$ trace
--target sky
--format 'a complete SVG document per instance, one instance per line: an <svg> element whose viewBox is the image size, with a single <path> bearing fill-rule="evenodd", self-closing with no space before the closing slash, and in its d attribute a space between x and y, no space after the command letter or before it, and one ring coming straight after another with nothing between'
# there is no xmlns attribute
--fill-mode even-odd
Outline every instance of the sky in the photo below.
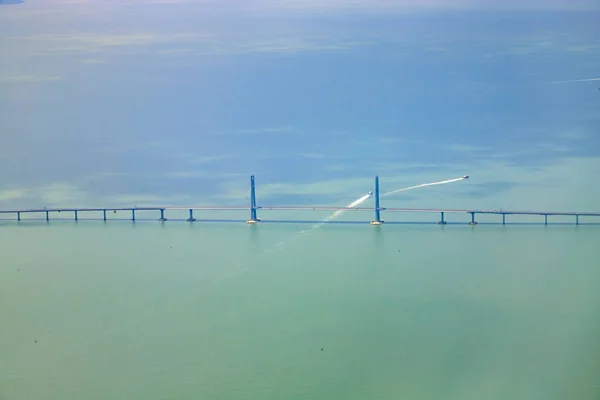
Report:
<svg viewBox="0 0 600 400"><path fill-rule="evenodd" d="M412 191L386 200L388 206L528 209L558 211L600 211L600 189L596 183L600 168L600 1L533 0L527 1L289 0L285 1L193 0L0 0L0 209L39 207L91 207L247 204L249 175L256 174L259 204L346 204L373 188L373 177L379 174L383 191L470 174L469 181Z"/></svg>

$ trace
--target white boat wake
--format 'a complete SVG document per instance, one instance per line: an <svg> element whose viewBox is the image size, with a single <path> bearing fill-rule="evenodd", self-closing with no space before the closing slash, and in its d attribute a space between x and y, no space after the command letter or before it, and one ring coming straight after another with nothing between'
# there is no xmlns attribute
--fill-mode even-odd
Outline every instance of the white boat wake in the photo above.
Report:
<svg viewBox="0 0 600 400"><path fill-rule="evenodd" d="M347 210L342 209L336 211L319 223L314 225L309 229L303 230L292 236L278 243L273 247L265 249L259 253L256 259L259 259L274 251L283 249L285 245L306 234L313 231L324 224L334 219ZM241 263L235 266L232 271L221 275L212 280L214 284L227 278L232 277L236 272L242 273L247 271L248 267ZM356 207L371 197L373 193L369 192L369 193L352 202L345 207L349 208Z"/></svg>
<svg viewBox="0 0 600 400"><path fill-rule="evenodd" d="M309 229L303 230L292 236L278 243L273 247L265 249L259 253L257 259L259 259L274 251L283 249L285 245L296 239L313 231L328 222L336 218L346 211L345 209L336 210L336 211L322 221L314 225ZM448 180L417 185L391 191L379 196L384 197L401 192L429 186L446 184L455 182L470 178L466 174L465 176ZM238 271L241 273L248 271L248 267L240 263L235 266L231 272L216 277L213 281L215 283L232 276ZM357 207L372 196L372 192L369 193L361 197L347 205L346 208L350 208Z"/></svg>
<svg viewBox="0 0 600 400"><path fill-rule="evenodd" d="M302 231L299 233L305 232L309 232L314 229L325 224L325 223L334 219L340 215L345 211L348 211L344 209L341 209L336 211L331 215L318 224L314 225L310 230ZM371 191L369 193L352 202L345 207L347 208L352 208L357 207L372 196L372 195Z"/></svg>
<svg viewBox="0 0 600 400"><path fill-rule="evenodd" d="M328 217L323 220L317 224L313 225L310 229L300 231L295 235L285 240L280 242L272 248L264 250L262 252L270 252L276 249L281 249L284 245L297 238L301 236L311 232L319 227L341 215L346 209L341 209L337 210ZM371 191L369 193L361 197L347 205L346 208L350 208L357 207L372 196Z"/></svg>
<svg viewBox="0 0 600 400"><path fill-rule="evenodd" d="M450 183L460 181L466 179L468 179L468 176L463 176L463 177L442 181L423 184L418 185L405 188L401 189L394 190L386 193L380 196L380 197L384 197L393 194L409 190L436 185L438 185Z"/></svg>

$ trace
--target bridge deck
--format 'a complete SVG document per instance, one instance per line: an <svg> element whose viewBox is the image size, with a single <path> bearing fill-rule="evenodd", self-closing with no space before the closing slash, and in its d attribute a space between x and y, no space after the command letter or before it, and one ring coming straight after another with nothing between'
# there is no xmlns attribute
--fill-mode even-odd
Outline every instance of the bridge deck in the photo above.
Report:
<svg viewBox="0 0 600 400"><path fill-rule="evenodd" d="M225 211L244 210L250 210L250 207L240 206L168 206L160 207L126 207L104 208L52 208L30 209L20 209L0 210L0 214L33 213L37 213L80 212L103 212L126 211L148 211L187 210ZM453 209L433 208L411 208L379 207L379 211L417 213L451 213L484 214L509 215L568 216L600 216L600 212L572 212L538 211L502 210ZM274 206L257 206L256 208L260 210L270 210L275 211L279 210L330 211L338 211L342 210L351 211L374 211L373 207L318 206Z"/></svg>
<svg viewBox="0 0 600 400"><path fill-rule="evenodd" d="M465 209L418 208L406 208L384 207L380 207L379 211L405 212L450 213L465 213L488 214L504 214L508 215L513 214L536 215L567 215L574 216L578 215L583 216L600 216L600 212L557 212L551 211L547 212L541 211L522 211L500 210L487 210ZM259 206L258 209L267 210L328 210L333 211L337 210L360 211L374 211L374 208L370 207L352 207L312 206Z"/></svg>

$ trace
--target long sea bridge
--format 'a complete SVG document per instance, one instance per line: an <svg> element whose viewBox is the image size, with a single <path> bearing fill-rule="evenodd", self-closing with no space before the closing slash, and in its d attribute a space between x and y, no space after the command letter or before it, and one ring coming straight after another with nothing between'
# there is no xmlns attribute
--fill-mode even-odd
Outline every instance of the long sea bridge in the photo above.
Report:
<svg viewBox="0 0 600 400"><path fill-rule="evenodd" d="M137 207L75 208L10 209L0 211L3 220L7 220L6 216L13 215L17 221L21 221L24 214L41 214L46 221L51 221L51 215L67 213L72 213L74 221L78 221L82 214L101 213L101 220L108 221L107 213L121 211L129 212L131 216L131 221L136 221L136 212L147 211L154 211L159 214L158 221L167 222L167 210L178 211L185 210L189 212L188 222L195 222L194 211L227 211L244 210L249 211L251 217L245 221L249 224L255 224L263 221L258 215L258 211L296 210L301 211L374 211L374 219L370 221L370 225L381 225L385 222L381 218L381 212L404 213L435 213L440 215L439 225L447 225L446 214L461 214L470 217L464 222L473 225L477 224L476 215L496 215L500 217L503 225L507 223L506 217L522 215L543 217L543 224L548 225L548 217L557 216L573 217L573 224L580 225L580 217L600 217L600 212L570 212L536 211L487 210L465 209L414 208L380 207L379 177L375 177L375 207L358 206L354 207L342 206L286 206L270 205L258 206L256 200L256 188L254 174L250 180L250 206L208 206ZM307 222L300 220L289 220L285 222ZM591 220L592 223L600 223L600 220Z"/></svg>

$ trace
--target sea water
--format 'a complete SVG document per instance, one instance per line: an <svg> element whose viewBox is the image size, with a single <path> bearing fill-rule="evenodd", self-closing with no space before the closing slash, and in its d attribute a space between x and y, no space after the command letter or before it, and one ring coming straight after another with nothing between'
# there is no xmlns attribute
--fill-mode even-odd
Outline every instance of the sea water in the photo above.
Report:
<svg viewBox="0 0 600 400"><path fill-rule="evenodd" d="M2 222L0 232L0 400L41 399L385 399L596 399L600 394L600 290L600 228L596 226L500 226L328 224L299 236L307 225L263 223L253 227L240 223L131 222L123 221Z"/></svg>

